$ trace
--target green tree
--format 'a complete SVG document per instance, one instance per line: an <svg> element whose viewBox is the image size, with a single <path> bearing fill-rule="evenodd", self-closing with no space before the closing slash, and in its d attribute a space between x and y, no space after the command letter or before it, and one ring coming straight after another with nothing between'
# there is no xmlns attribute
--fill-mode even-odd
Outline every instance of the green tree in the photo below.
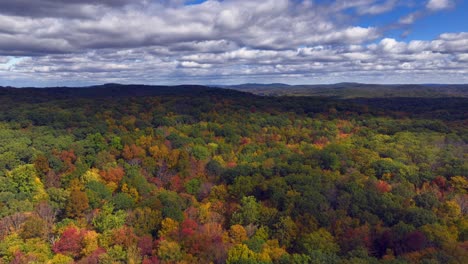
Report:
<svg viewBox="0 0 468 264"><path fill-rule="evenodd" d="M100 232L102 232L122 227L124 225L127 214L124 211L120 210L114 212L114 207L112 204L108 203L103 206L101 211L92 221L93 224L96 229Z"/></svg>
<svg viewBox="0 0 468 264"><path fill-rule="evenodd" d="M260 218L260 209L261 205L256 201L255 197L251 196L246 196L248 197L243 197L241 200L241 205L240 209L235 212L232 217L232 220L233 224L239 224L243 225L254 224L258 223Z"/></svg>

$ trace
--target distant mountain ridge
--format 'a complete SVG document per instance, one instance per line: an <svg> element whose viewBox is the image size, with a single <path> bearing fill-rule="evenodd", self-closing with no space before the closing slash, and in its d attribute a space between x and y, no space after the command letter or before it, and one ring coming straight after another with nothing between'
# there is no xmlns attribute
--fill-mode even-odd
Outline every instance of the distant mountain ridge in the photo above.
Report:
<svg viewBox="0 0 468 264"><path fill-rule="evenodd" d="M231 89L224 89L198 85L159 86L151 85L131 85L111 83L107 84L84 87L65 87L27 88L0 87L0 103L2 99L24 100L31 102L42 102L51 99L55 99L87 98L128 97L161 96L172 96L170 95L185 96L214 95L231 96L243 96L247 95L254 96L253 94Z"/></svg>
<svg viewBox="0 0 468 264"><path fill-rule="evenodd" d="M160 85L126 84L110 83L85 87L68 87L26 88L0 87L0 96L28 98L33 101L39 101L44 100L51 96L63 99L81 97L107 97L140 96L183 95L191 96L195 96L203 94L212 94L236 96L246 96L246 92L252 95L273 96L301 96L330 97L346 99L355 98L395 98L399 97L430 98L459 97L468 98L468 84L397 84L393 85L350 83L345 83L314 85L292 85L281 83L264 84L250 83L235 85L219 85L215 86L189 85L166 86Z"/></svg>
<svg viewBox="0 0 468 264"><path fill-rule="evenodd" d="M316 96L327 97L350 98L372 98L403 97L439 97L468 97L468 84L389 84L391 85L379 84L345 83L314 85L296 85L278 84L274 83L272 84L246 84L227 86L229 88L241 91L249 92L260 95L277 96Z"/></svg>

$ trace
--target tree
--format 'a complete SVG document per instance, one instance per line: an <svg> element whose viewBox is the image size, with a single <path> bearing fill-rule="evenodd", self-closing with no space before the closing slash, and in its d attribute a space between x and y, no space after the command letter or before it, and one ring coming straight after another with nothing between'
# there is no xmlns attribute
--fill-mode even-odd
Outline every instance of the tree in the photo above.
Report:
<svg viewBox="0 0 468 264"><path fill-rule="evenodd" d="M247 240L247 233L244 227L240 225L233 225L230 227L229 234L231 238L231 242L235 244L240 244L246 240Z"/></svg>
<svg viewBox="0 0 468 264"><path fill-rule="evenodd" d="M49 162L46 156L44 155L39 155L35 158L34 162L34 166L36 170L39 174L43 176L47 174L48 173L50 169Z"/></svg>
<svg viewBox="0 0 468 264"><path fill-rule="evenodd" d="M192 148L192 155L198 160L205 160L209 157L210 153L209 151L206 147L198 145L197 145Z"/></svg>
<svg viewBox="0 0 468 264"><path fill-rule="evenodd" d="M282 217L278 220L280 221L274 225L276 232L275 231L275 236L279 241L281 245L288 247L290 247L293 241L297 237L298 233L298 229L296 223L292 220L290 216L285 216L287 217Z"/></svg>
<svg viewBox="0 0 468 264"><path fill-rule="evenodd" d="M37 192L38 188L38 184L40 181L37 176L36 171L33 165L23 165L16 168L7 174L7 175L11 181L11 185L7 187L14 192L23 194L30 198Z"/></svg>
<svg viewBox="0 0 468 264"><path fill-rule="evenodd" d="M59 240L55 242L52 248L54 252L70 256L71 257L76 258L80 255L82 247L82 241L84 236L84 232L75 227L71 226L65 229L61 235Z"/></svg>
<svg viewBox="0 0 468 264"><path fill-rule="evenodd" d="M138 240L138 247L142 256L151 256L152 254L153 244L153 240L151 235L143 235L145 236L141 236Z"/></svg>
<svg viewBox="0 0 468 264"><path fill-rule="evenodd" d="M182 254L180 245L177 242L165 240L163 240L159 242L159 246L157 252L159 258L164 261L171 262L175 262L181 260L183 256Z"/></svg>
<svg viewBox="0 0 468 264"><path fill-rule="evenodd" d="M67 217L72 218L78 218L83 217L85 212L89 207L89 202L87 194L81 189L83 188L80 183L75 184L73 182L72 185L70 189L70 196L65 208L66 214Z"/></svg>
<svg viewBox="0 0 468 264"><path fill-rule="evenodd" d="M328 231L323 228L321 228L314 232L307 234L303 236L300 243L302 248L305 253L309 255L313 255L314 251L319 251L323 253L330 254L334 254L338 253L340 249L338 245L334 240L334 238Z"/></svg>
<svg viewBox="0 0 468 264"><path fill-rule="evenodd" d="M22 229L20 235L23 239L38 238L45 238L47 234L47 230L48 226L47 222L41 218L37 216L33 215L27 220L25 222L22 227Z"/></svg>
<svg viewBox="0 0 468 264"><path fill-rule="evenodd" d="M112 167L107 169L100 172L100 176L107 182L111 182L117 184L121 181L125 174L125 172L123 168L118 166L116 167Z"/></svg>
<svg viewBox="0 0 468 264"><path fill-rule="evenodd" d="M155 234L156 230L158 230L162 221L162 215L160 211L154 210L148 207L144 207L142 208L137 208L129 213L127 220L128 224L134 228L137 235L142 236L146 234Z"/></svg>
<svg viewBox="0 0 468 264"><path fill-rule="evenodd" d="M255 253L246 246L248 245L242 244L238 244L231 248L228 252L228 257L226 261L227 264L258 264L257 257Z"/></svg>
<svg viewBox="0 0 468 264"><path fill-rule="evenodd" d="M83 247L81 252L83 256L88 256L92 254L97 250L99 246L98 243L98 239L99 235L97 232L93 231L89 231L85 233L83 237L82 242Z"/></svg>
<svg viewBox="0 0 468 264"><path fill-rule="evenodd" d="M170 237L174 236L177 232L179 228L179 223L176 221L170 218L165 218L161 223L161 228L158 233L158 234L160 238L164 237Z"/></svg>
<svg viewBox="0 0 468 264"><path fill-rule="evenodd" d="M241 205L240 209L235 212L232 217L233 224L234 223L236 223L244 225L253 224L258 223L258 222L260 218L260 205L253 196L246 196L248 197L243 197L241 200Z"/></svg>
<svg viewBox="0 0 468 264"><path fill-rule="evenodd" d="M108 203L103 206L101 211L92 221L92 222L96 229L100 232L105 232L105 231L114 229L119 228L124 225L126 216L125 212L121 210L114 212L114 207L112 204Z"/></svg>

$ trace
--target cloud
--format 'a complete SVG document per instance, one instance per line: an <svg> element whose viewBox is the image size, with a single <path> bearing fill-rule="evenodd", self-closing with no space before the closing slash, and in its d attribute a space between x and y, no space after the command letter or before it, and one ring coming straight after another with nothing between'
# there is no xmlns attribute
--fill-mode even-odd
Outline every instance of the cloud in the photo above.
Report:
<svg viewBox="0 0 468 264"><path fill-rule="evenodd" d="M382 3L376 3L369 6L362 6L358 8L358 13L361 14L369 14L374 15L388 12L392 10L397 6L398 2L397 0L388 0Z"/></svg>
<svg viewBox="0 0 468 264"><path fill-rule="evenodd" d="M452 7L453 5L453 3L449 0L429 0L426 5L426 8L432 11L435 11L447 9Z"/></svg>
<svg viewBox="0 0 468 264"><path fill-rule="evenodd" d="M400 18L398 22L403 25L410 25L412 24L418 19L424 15L424 13L420 12L413 12L415 13L411 13L401 18Z"/></svg>
<svg viewBox="0 0 468 264"><path fill-rule="evenodd" d="M0 56L0 64L5 64L10 61L10 58L8 57L4 57Z"/></svg>
<svg viewBox="0 0 468 264"><path fill-rule="evenodd" d="M338 23L331 18L340 14L333 10L313 5L309 1L299 2L283 0L249 1L245 0L208 1L197 5L173 5L165 3L148 1L133 2L127 1L67 1L59 5L57 0L41 0L27 7L25 0L18 1L12 1L0 10L0 39L3 44L0 49L0 54L9 55L51 53L66 53L70 50L83 51L90 49L117 48L130 48L156 46L168 46L172 49L197 49L210 44L219 43L229 48L241 46L268 49L283 49L297 46L324 43L361 43L378 38L375 28L354 26ZM49 42L47 49L41 48L30 49L27 45L8 47L13 42L20 42L25 38L31 43L42 43ZM196 47L190 47L181 43L196 43ZM67 18L69 12L75 13Z"/></svg>
<svg viewBox="0 0 468 264"><path fill-rule="evenodd" d="M81 84L111 82L136 83L184 83L235 82L262 80L306 80L317 82L329 78L337 81L356 78L379 81L378 76L387 75L399 76L415 74L422 76L447 76L458 75L452 80L464 80L460 75L466 73L466 60L468 33L459 32L443 34L431 41L417 41L403 42L386 36L382 28L357 23L356 17L377 15L394 10L402 2L389 0L382 1L368 0L323 2L306 0L210 0L197 4L186 5L184 0L151 1L147 0L130 1L66 0L8 1L0 0L0 58L25 57L9 66L0 68L0 80L27 84L29 79L45 85L63 83ZM411 24L419 15L400 20L401 24Z"/></svg>

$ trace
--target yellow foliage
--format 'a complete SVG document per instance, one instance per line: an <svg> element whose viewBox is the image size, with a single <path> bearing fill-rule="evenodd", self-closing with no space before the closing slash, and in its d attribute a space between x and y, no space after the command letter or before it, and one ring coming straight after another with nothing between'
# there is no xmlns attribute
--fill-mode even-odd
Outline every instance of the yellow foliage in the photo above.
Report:
<svg viewBox="0 0 468 264"><path fill-rule="evenodd" d="M228 191L226 186L224 185L216 185L218 186L213 186L211 189L210 194L209 196L210 200L218 200L225 201L228 195Z"/></svg>
<svg viewBox="0 0 468 264"><path fill-rule="evenodd" d="M157 146L159 145L154 145L149 148L149 151L152 157L156 160L158 164L162 164L162 162L169 154L169 149L164 145Z"/></svg>
<svg viewBox="0 0 468 264"><path fill-rule="evenodd" d="M98 248L98 238L99 234L94 231L90 231L86 233L83 239L83 245L82 254L86 256L90 255L93 252Z"/></svg>
<svg viewBox="0 0 468 264"><path fill-rule="evenodd" d="M179 244L175 242L164 240L160 242L158 250L158 256L161 260L170 262L174 262L182 259L182 254L181 249Z"/></svg>
<svg viewBox="0 0 468 264"><path fill-rule="evenodd" d="M102 181L102 180L99 174L99 170L97 168L93 168L87 171L86 171L82 177L84 182L87 183L93 181Z"/></svg>
<svg viewBox="0 0 468 264"><path fill-rule="evenodd" d="M226 263L229 264L247 262L247 261L256 259L256 253L251 250L244 244L239 244L230 249L228 253L228 257Z"/></svg>
<svg viewBox="0 0 468 264"><path fill-rule="evenodd" d="M132 187L127 187L129 186L125 183L124 183L121 188L121 190L122 192L127 194L131 196L135 201L136 202L140 199L139 194L136 188Z"/></svg>
<svg viewBox="0 0 468 264"><path fill-rule="evenodd" d="M169 168L174 168L176 166L180 156L181 152L179 149L174 149L176 150L172 150L165 156L167 164Z"/></svg>
<svg viewBox="0 0 468 264"><path fill-rule="evenodd" d="M170 218L165 218L161 223L161 228L158 233L158 234L160 237L164 237L172 233L173 232L177 231L179 224L178 222Z"/></svg>
<svg viewBox="0 0 468 264"><path fill-rule="evenodd" d="M264 252L259 252L261 253L258 253L256 257L259 262L264 263L271 263L272 261L268 253Z"/></svg>
<svg viewBox="0 0 468 264"><path fill-rule="evenodd" d="M448 201L447 201L442 205L438 211L438 213L440 216L449 220L455 220L460 217L461 213L461 208L459 204L456 201L450 200Z"/></svg>
<svg viewBox="0 0 468 264"><path fill-rule="evenodd" d="M74 263L74 262L73 258L60 254L58 254L54 256L53 259L46 263L51 264L69 264Z"/></svg>
<svg viewBox="0 0 468 264"><path fill-rule="evenodd" d="M199 215L198 215L200 223L202 223L203 224L208 222L210 214L211 203L210 202L206 202L208 203L201 204L198 211L199 211Z"/></svg>
<svg viewBox="0 0 468 264"><path fill-rule="evenodd" d="M33 198L33 202L36 202L48 200L48 195L46 191L45 190L44 186L39 177L35 177L34 180L35 184L37 187L36 193Z"/></svg>
<svg viewBox="0 0 468 264"><path fill-rule="evenodd" d="M216 161L223 167L227 166L226 165L226 161L223 158L223 157L219 155L215 155L212 159L212 160Z"/></svg>
<svg viewBox="0 0 468 264"><path fill-rule="evenodd" d="M451 178L450 182L453 187L460 192L465 193L467 193L468 191L468 181L465 177L461 176L455 176Z"/></svg>
<svg viewBox="0 0 468 264"><path fill-rule="evenodd" d="M216 143L211 142L209 143L208 144L209 149L213 151L217 149L217 148L220 146Z"/></svg>
<svg viewBox="0 0 468 264"><path fill-rule="evenodd" d="M247 234L247 232L243 226L237 224L230 227L229 233L231 240L231 242L235 244L239 244L248 239Z"/></svg>
<svg viewBox="0 0 468 264"><path fill-rule="evenodd" d="M115 192L115 189L116 191L118 187L117 183L111 181L107 183L106 182L106 186L113 192Z"/></svg>
<svg viewBox="0 0 468 264"><path fill-rule="evenodd" d="M271 260L277 260L281 258L285 253L286 255L286 251L285 249L280 247L279 244L278 240L274 239L276 240L269 240L265 243L263 248L262 250L262 254L267 254Z"/></svg>
<svg viewBox="0 0 468 264"><path fill-rule="evenodd" d="M152 138L153 140L152 136L147 136L143 135L138 139L136 140L136 144L139 146L143 147L143 148L147 149L151 146Z"/></svg>

